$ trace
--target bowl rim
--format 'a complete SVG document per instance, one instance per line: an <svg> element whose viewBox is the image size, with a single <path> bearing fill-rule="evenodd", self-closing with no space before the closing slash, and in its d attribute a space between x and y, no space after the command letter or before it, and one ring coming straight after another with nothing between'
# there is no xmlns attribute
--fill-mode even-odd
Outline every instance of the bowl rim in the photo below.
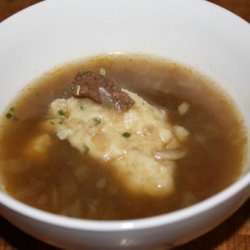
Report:
<svg viewBox="0 0 250 250"><path fill-rule="evenodd" d="M185 208L165 214L150 217L126 220L111 220L113 221L102 220L104 221L73 218L50 213L27 205L17 200L0 190L0 205L6 207L13 212L35 220L39 222L61 227L80 230L86 230L99 232L122 231L143 229L169 225L201 214L208 210L215 208L224 202L232 198L246 188L250 189L250 172L248 172L242 176L231 185L220 192L200 202L189 207ZM29 11L41 5L44 5L57 0L52 0L48 1L43 1L35 4L7 18L0 23L0 26L6 24L14 18L16 18L28 10ZM211 2L199 0L208 5L212 5L231 15L238 21L249 25L249 23L240 17L226 9Z"/></svg>
<svg viewBox="0 0 250 250"><path fill-rule="evenodd" d="M122 220L96 220L82 219L58 215L35 208L16 200L4 192L0 191L0 203L14 212L33 219L40 222L62 227L73 229L93 231L103 231L101 232L115 231L134 230L150 228L169 225L201 214L220 205L231 198L232 198L245 189L250 188L250 172L249 172L225 189L205 200L186 208L175 211L165 214L155 216L136 219Z"/></svg>
<svg viewBox="0 0 250 250"><path fill-rule="evenodd" d="M35 3L9 16L0 22L1 25L8 22L14 18L18 17L18 16L23 14L23 12L30 11L34 8L40 7L40 6L49 4L48 3L48 2L59 1L57 0L40 0L40 2ZM225 8L212 2L205 0L187 0L191 2L195 1L199 2L203 2L203 4L214 7L235 18L239 20L236 20L241 22L249 25L250 23L244 19L228 9ZM174 1L172 0L167 0L170 1ZM68 0L63 0L66 1Z"/></svg>

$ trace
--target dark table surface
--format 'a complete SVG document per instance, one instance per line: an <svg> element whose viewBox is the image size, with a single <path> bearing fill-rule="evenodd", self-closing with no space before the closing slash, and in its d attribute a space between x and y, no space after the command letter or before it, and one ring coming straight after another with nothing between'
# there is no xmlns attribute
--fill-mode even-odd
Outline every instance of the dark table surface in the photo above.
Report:
<svg viewBox="0 0 250 250"><path fill-rule="evenodd" d="M250 200L248 200L238 211L222 224L207 234L183 246L177 248L176 250L243 250L250 250ZM56 250L57 248L47 245L31 237L15 227L3 218L0 216L0 250L12 250L16 249L31 250ZM247 21L250 22L250 0L211 0L210 2L215 3L231 11L240 16ZM0 0L0 21L4 20L4 19L22 9L40 1L36 0Z"/></svg>

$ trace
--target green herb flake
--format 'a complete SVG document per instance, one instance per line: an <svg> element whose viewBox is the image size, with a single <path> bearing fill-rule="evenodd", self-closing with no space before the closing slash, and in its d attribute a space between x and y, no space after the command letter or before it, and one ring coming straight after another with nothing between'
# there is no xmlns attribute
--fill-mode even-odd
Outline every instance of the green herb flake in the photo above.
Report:
<svg viewBox="0 0 250 250"><path fill-rule="evenodd" d="M105 77L106 73L105 69L101 68L100 67L99 74L99 75Z"/></svg>
<svg viewBox="0 0 250 250"><path fill-rule="evenodd" d="M131 133L127 132L124 132L122 135L123 137L128 138L131 136Z"/></svg>
<svg viewBox="0 0 250 250"><path fill-rule="evenodd" d="M78 74L83 74L84 72L84 70L80 70L79 69Z"/></svg>
<svg viewBox="0 0 250 250"><path fill-rule="evenodd" d="M83 144L84 149L84 153L83 151L84 155L88 155L90 150L88 146L84 145Z"/></svg>
<svg viewBox="0 0 250 250"><path fill-rule="evenodd" d="M9 119L16 120L17 122L18 118L13 114L15 112L15 108L14 107L10 107L9 110L5 115L6 118Z"/></svg>
<svg viewBox="0 0 250 250"><path fill-rule="evenodd" d="M52 125L54 125L56 124L52 121L50 121L51 126Z"/></svg>
<svg viewBox="0 0 250 250"><path fill-rule="evenodd" d="M81 111L85 110L83 106L81 104L80 109L81 110L83 110Z"/></svg>
<svg viewBox="0 0 250 250"><path fill-rule="evenodd" d="M103 105L107 108L111 110L115 110L115 104L111 101L106 101L108 102L104 102Z"/></svg>
<svg viewBox="0 0 250 250"><path fill-rule="evenodd" d="M14 117L12 113L9 112L4 116L8 119L12 119Z"/></svg>
<svg viewBox="0 0 250 250"><path fill-rule="evenodd" d="M71 84L73 85L70 85L70 90L72 93L75 89L75 85Z"/></svg>
<svg viewBox="0 0 250 250"><path fill-rule="evenodd" d="M101 123L101 119L98 117L94 117L96 118L93 118L95 125L99 125Z"/></svg>
<svg viewBox="0 0 250 250"><path fill-rule="evenodd" d="M84 75L82 74L94 73L94 72L90 70L84 71L85 70L80 70L79 69L78 74Z"/></svg>
<svg viewBox="0 0 250 250"><path fill-rule="evenodd" d="M59 124L63 124L63 120L61 120L57 123Z"/></svg>
<svg viewBox="0 0 250 250"><path fill-rule="evenodd" d="M61 116L65 116L65 112L61 109L59 111L58 109L58 114Z"/></svg>

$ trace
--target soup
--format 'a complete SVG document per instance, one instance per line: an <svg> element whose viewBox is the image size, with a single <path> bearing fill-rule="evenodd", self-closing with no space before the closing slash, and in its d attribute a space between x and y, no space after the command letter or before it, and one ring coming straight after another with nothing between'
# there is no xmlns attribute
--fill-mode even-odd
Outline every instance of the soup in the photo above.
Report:
<svg viewBox="0 0 250 250"><path fill-rule="evenodd" d="M0 172L4 189L13 197L31 206L54 213L72 217L103 220L130 219L152 216L170 212L189 206L205 199L224 189L236 180L241 174L247 140L242 119L230 98L210 80L191 70L174 63L151 57L134 55L103 55L81 62L65 65L49 73L28 87L12 102L1 121L0 160ZM73 96L80 93L81 89L76 81L80 77L88 77L102 81L102 76L108 84L113 80L121 89L121 93L132 100L126 109L115 110L115 105L104 90L104 99L101 104L87 97Z"/></svg>

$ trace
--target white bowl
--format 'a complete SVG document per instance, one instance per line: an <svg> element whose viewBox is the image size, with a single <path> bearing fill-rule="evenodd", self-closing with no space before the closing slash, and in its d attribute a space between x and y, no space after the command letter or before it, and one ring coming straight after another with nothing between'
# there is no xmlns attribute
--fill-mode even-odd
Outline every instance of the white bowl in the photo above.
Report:
<svg viewBox="0 0 250 250"><path fill-rule="evenodd" d="M249 96L250 66L250 25L238 17L227 11L206 1L198 0L179 1L175 0L118 0L52 0L39 3L11 17L0 24L0 76L1 88L0 97L1 101L0 112L15 97L16 93L26 85L44 73L59 65L97 54L121 52L132 52L150 54L170 59L188 65L213 79L223 87L234 99L245 118L248 131L250 131L250 100ZM81 249L85 246L100 249L126 247L135 249L156 247L171 246L182 244L203 234L220 223L233 213L249 196L250 180L249 165L249 152L248 150L245 171L239 180L222 192L198 204L182 210L164 215L144 219L108 222L104 222L67 218L55 215L32 208L15 200L3 192L0 192L0 212L11 222L30 234L53 245L69 249Z"/></svg>

